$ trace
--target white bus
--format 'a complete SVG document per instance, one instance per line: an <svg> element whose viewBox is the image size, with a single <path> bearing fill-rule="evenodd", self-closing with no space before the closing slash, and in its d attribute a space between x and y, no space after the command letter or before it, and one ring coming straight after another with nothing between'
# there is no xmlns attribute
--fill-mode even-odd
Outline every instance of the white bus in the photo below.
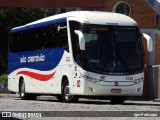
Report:
<svg viewBox="0 0 160 120"><path fill-rule="evenodd" d="M148 51L152 51L152 39L146 34L141 34L137 24L132 18L121 14L105 12L75 11L48 17L19 27L13 28L10 32L8 58L8 87L10 91L19 93L22 100L23 99L36 99L37 96L44 94L57 96L58 100L68 103L73 102L77 102L80 97L87 96L107 96L113 104L120 104L125 102L127 96L141 96L143 92L144 73L143 70L143 47L141 37L143 36L146 38Z"/></svg>

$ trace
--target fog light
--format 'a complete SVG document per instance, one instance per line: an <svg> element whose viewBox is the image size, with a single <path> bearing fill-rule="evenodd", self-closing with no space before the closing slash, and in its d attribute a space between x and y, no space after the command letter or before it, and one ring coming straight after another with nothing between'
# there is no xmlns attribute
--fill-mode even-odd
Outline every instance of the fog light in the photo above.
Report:
<svg viewBox="0 0 160 120"><path fill-rule="evenodd" d="M141 89L142 88L138 88L138 90L137 88L135 92L138 93Z"/></svg>

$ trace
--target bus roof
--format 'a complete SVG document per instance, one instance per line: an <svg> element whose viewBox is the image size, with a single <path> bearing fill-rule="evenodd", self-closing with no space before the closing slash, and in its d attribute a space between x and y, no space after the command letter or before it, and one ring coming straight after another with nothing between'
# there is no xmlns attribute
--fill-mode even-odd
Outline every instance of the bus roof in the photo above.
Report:
<svg viewBox="0 0 160 120"><path fill-rule="evenodd" d="M82 23L95 24L111 25L122 26L137 26L137 25L136 21L129 17L125 15L116 13L109 12L91 11L73 11L75 12L70 12L56 15L44 18L19 27L16 27L11 30L11 33L14 32L22 31L25 30L40 27L57 23L64 22L68 19L67 18L70 20L73 20L78 21Z"/></svg>

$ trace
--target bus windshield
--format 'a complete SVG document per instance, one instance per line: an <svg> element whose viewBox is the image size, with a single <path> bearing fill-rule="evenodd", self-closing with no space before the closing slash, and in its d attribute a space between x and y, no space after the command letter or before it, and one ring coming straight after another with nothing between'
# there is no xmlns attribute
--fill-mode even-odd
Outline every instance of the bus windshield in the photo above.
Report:
<svg viewBox="0 0 160 120"><path fill-rule="evenodd" d="M83 25L82 30L84 34L86 46L85 55L84 62L85 60L85 69L91 72L94 72L102 74L131 74L135 73L142 72L143 68L142 46L140 35L140 33L137 27L120 27L101 25L85 25L87 24Z"/></svg>

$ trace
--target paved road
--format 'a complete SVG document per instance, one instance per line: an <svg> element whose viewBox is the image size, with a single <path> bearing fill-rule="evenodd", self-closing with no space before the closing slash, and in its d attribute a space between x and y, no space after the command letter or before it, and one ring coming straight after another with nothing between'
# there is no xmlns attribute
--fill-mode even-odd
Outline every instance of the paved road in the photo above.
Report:
<svg viewBox="0 0 160 120"><path fill-rule="evenodd" d="M152 116L156 115L160 116L160 102L146 101L138 101L128 100L122 105L113 105L107 100L102 100L80 99L78 103L73 103L69 104L60 102L58 102L56 98L51 96L41 96L36 99L38 100L31 101L25 100L21 100L17 94L0 94L0 111L24 111L22 112L29 111L36 111L34 112L43 111L53 111L51 112L53 113L48 113L49 116L59 116L64 115L64 119L75 119L71 117L69 117L65 118L65 114L70 115L74 117L74 114L76 117L76 113L82 117L84 116L89 117L84 119L91 119L90 117L95 116L93 117L98 117L99 120L102 119L106 119L106 115L113 117L117 116L118 117L122 115L119 119L125 119L127 120L129 118L123 118L123 116L124 116L133 117L130 119L134 119L134 116L142 115ZM61 113L57 111L59 111L72 111L70 112L63 112ZM79 114L77 113L74 111L80 111L80 112ZM131 112L127 112L129 111L133 111L133 113ZM99 117L99 116L103 116L104 117ZM93 118L95 119L97 120L97 118ZM54 111L56 111L56 112L52 112ZM146 120L146 118L143 119ZM116 112L119 111L121 112ZM50 118L45 118L48 119Z"/></svg>

